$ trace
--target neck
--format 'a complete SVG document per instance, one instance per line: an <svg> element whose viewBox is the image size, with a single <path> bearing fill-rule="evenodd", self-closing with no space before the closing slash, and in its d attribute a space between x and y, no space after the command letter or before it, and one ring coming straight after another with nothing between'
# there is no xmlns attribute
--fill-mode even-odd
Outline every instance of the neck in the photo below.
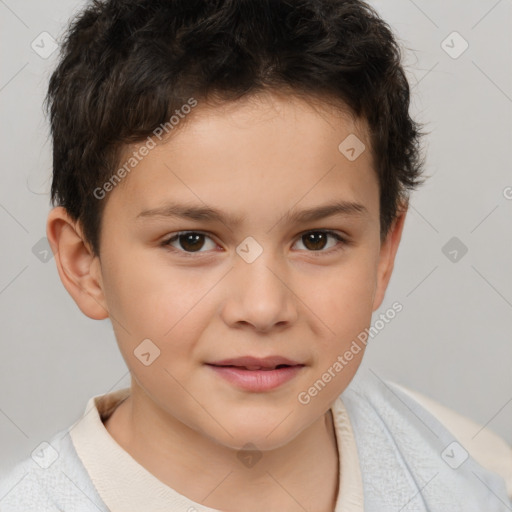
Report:
<svg viewBox="0 0 512 512"><path fill-rule="evenodd" d="M196 502L208 507L226 511L243 510L249 512L295 511L314 510L320 512L333 512L337 499L339 476L338 450L332 415L330 409L287 444L274 450L264 452L256 464L244 466L237 457L238 451L222 445L194 430L142 398L143 390L137 390L132 384L132 394L119 406L105 423L106 429L121 447L159 480L181 494Z"/></svg>

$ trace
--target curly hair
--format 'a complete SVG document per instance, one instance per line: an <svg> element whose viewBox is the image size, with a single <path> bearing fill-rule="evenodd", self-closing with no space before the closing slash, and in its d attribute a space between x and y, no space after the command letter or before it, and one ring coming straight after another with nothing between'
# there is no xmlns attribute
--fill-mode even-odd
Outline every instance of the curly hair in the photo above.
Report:
<svg viewBox="0 0 512 512"><path fill-rule="evenodd" d="M421 126L409 116L410 88L402 66L400 48L390 28L372 7L360 0L92 0L69 24L61 46L59 62L50 79L45 104L50 116L53 152L52 204L64 207L75 221L79 221L94 253L98 255L102 213L105 205L93 192L113 175L119 164L121 151L129 144L142 141L168 120L190 97L207 101L213 97L231 101L266 90L319 98L338 104L366 122L380 196L380 237L386 235L402 204L408 201L408 192L422 182Z"/></svg>

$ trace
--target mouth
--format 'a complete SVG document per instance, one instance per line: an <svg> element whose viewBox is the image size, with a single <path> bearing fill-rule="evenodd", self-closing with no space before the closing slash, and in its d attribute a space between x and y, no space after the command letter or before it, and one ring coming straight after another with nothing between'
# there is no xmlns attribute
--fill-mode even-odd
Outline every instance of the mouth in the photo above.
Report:
<svg viewBox="0 0 512 512"><path fill-rule="evenodd" d="M298 366L305 366L301 364L299 365L293 365L281 364L276 366L268 367L256 365L245 366L229 365L223 365L211 364L207 363L208 365L217 367L222 368L235 368L243 370L252 371L269 371Z"/></svg>
<svg viewBox="0 0 512 512"><path fill-rule="evenodd" d="M220 360L206 364L221 367L237 367L252 371L256 371L260 370L267 371L295 366L305 366L301 362L278 355L264 357L244 356L240 357Z"/></svg>
<svg viewBox="0 0 512 512"><path fill-rule="evenodd" d="M206 366L210 367L215 374L232 385L241 390L255 393L268 392L280 387L291 380L299 374L306 365L299 363L285 363L271 364L268 360L255 364L249 364L244 360L245 365L238 361L238 364L207 363Z"/></svg>

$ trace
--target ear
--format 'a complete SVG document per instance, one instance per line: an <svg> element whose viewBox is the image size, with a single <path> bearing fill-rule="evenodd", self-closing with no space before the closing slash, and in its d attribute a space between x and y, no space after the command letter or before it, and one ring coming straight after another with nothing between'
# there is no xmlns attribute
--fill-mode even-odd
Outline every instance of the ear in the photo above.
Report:
<svg viewBox="0 0 512 512"><path fill-rule="evenodd" d="M93 319L100 320L109 317L103 290L101 275L101 269L99 257L94 255L84 237L79 223L73 220L63 207L56 207L50 211L47 221L46 231L48 240L53 252L60 278L64 286L84 314Z"/></svg>
<svg viewBox="0 0 512 512"><path fill-rule="evenodd" d="M408 208L408 203L400 207L398 215L393 222L385 239L381 246L378 263L376 288L374 294L373 306L372 311L377 310L382 303L394 266L395 257L398 249Z"/></svg>

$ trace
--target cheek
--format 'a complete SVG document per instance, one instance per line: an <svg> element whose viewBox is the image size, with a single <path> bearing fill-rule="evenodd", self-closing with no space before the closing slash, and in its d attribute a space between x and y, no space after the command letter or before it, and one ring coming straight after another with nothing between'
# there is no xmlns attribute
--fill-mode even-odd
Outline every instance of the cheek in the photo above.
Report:
<svg viewBox="0 0 512 512"><path fill-rule="evenodd" d="M108 259L104 267L104 287L109 309L113 314L124 318L126 322L133 324L133 328L138 330L146 324L150 326L157 326L164 322L169 326L162 332L157 331L160 336L173 325L174 317L179 313L180 305L186 298L188 288L183 286L178 272L172 270L170 266L165 264L165 260L148 258L148 251L136 251L132 247L124 251L120 250L118 257ZM177 313L169 317L170 312Z"/></svg>
<svg viewBox="0 0 512 512"><path fill-rule="evenodd" d="M135 358L133 352L143 340L149 339L161 350L158 359L159 364L169 368L183 366L183 360L189 360L195 345L195 340L199 339L211 312L206 311L209 302L204 299L212 285L211 279L194 279L190 273L174 269L169 265L161 265L154 262L144 264L141 257L128 259L117 259L116 264L105 270L104 287L109 311L120 349L128 365L136 370L139 363Z"/></svg>
<svg viewBox="0 0 512 512"><path fill-rule="evenodd" d="M316 365L310 391L304 390L307 396L314 397L318 393L318 402L324 406L336 399L349 384L362 361L366 347L364 335L371 323L375 272L371 265L360 260L357 265L352 265L332 276L323 294L318 290L313 303L315 312L320 316L323 335L318 335L315 343Z"/></svg>
<svg viewBox="0 0 512 512"><path fill-rule="evenodd" d="M373 298L376 280L376 265L373 257L361 255L329 272L316 278L309 279L304 284L304 297L308 297L307 304L313 315L320 320L319 324L324 334L321 338L335 339L337 341L346 340L366 327L371 321Z"/></svg>

